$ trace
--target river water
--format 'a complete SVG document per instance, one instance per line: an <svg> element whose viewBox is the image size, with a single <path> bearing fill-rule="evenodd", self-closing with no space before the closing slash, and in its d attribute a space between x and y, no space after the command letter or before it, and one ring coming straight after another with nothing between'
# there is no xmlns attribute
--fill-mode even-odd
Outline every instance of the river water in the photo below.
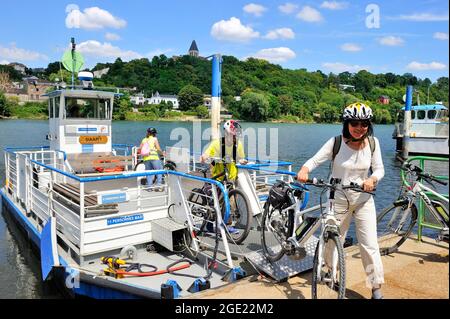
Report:
<svg viewBox="0 0 450 319"><path fill-rule="evenodd" d="M50 285L42 284L40 277L39 260L36 254L12 221L9 215L2 211L0 221L0 298L62 298ZM319 124L286 124L250 123L243 123L244 131L258 137L258 147L266 150L267 154L275 152L279 160L293 162L293 170L298 170L305 161L310 157L331 137L339 134L341 130L341 125ZM113 122L113 144L139 144L145 133L147 127L156 126L161 147L172 146L178 143L181 136L185 136L189 132L191 137L187 140L191 147L199 145L203 146L207 144L207 138L200 143L201 135L192 137L195 131L203 131L209 126L209 122L202 122L201 129L196 127L190 122ZM48 132L48 121L12 120L0 120L0 182L3 187L5 176L3 147L8 146L37 146L46 145L45 136ZM375 134L380 140L385 170L385 176L378 186L375 199L377 210L387 206L396 198L401 183L400 178L400 164L395 157L395 142L391 137L394 125L380 125L375 127ZM326 178L328 173L329 164L324 164L312 173L315 177ZM434 172L443 175L448 175L448 165L439 164L434 167ZM257 149L250 138L245 140L248 144L252 144L250 148L246 148L246 154L253 155ZM311 197L311 204L318 203L318 198L314 192ZM354 237L353 224L348 235ZM264 148L264 139L266 144Z"/></svg>

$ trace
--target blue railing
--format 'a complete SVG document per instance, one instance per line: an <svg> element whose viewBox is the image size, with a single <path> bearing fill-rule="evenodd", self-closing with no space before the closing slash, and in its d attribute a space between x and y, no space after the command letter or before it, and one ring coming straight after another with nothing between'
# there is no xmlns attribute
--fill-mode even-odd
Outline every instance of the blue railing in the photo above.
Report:
<svg viewBox="0 0 450 319"><path fill-rule="evenodd" d="M64 176L68 177L81 183L85 183L102 181L113 180L126 179L136 177L143 177L166 174L178 176L190 179L212 184L216 186L221 190L224 195L225 213L223 221L227 221L230 216L230 207L229 202L228 193L226 189L223 184L218 181L206 178L195 176L180 172L168 170L157 170L149 172L143 172L123 173L119 175L106 176L92 177L83 177L81 178L77 176L63 171L45 164L39 162L34 160L29 160L34 164L38 165L47 169L58 173Z"/></svg>

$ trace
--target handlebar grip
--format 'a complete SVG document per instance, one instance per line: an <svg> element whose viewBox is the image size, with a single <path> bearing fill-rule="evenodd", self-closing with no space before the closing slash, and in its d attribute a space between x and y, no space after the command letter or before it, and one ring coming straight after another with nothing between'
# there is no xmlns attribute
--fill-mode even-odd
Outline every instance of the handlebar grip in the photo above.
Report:
<svg viewBox="0 0 450 319"><path fill-rule="evenodd" d="M444 186L447 186L448 184L448 183L435 178L433 180L440 184Z"/></svg>

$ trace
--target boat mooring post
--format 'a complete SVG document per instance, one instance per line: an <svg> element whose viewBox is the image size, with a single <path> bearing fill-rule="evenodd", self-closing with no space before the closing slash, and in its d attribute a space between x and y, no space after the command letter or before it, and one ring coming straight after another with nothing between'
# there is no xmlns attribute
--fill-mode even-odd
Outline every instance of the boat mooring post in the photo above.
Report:
<svg viewBox="0 0 450 319"><path fill-rule="evenodd" d="M404 159L407 159L409 155L409 143L410 137L411 115L411 110L413 94L413 86L409 85L407 86L406 95L406 100L404 118L403 139L403 150L402 155Z"/></svg>
<svg viewBox="0 0 450 319"><path fill-rule="evenodd" d="M211 140L220 138L220 120L221 98L221 76L222 58L221 54L215 54L212 58L212 86L211 109Z"/></svg>

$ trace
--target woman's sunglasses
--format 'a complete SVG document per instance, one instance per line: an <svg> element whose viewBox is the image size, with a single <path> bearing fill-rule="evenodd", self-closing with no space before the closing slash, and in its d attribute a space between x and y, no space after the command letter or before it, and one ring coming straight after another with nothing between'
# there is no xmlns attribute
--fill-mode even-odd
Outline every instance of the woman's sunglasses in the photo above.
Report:
<svg viewBox="0 0 450 319"><path fill-rule="evenodd" d="M350 125L353 127L356 127L361 126L363 128L367 128L369 126L369 122L365 121L350 121Z"/></svg>

